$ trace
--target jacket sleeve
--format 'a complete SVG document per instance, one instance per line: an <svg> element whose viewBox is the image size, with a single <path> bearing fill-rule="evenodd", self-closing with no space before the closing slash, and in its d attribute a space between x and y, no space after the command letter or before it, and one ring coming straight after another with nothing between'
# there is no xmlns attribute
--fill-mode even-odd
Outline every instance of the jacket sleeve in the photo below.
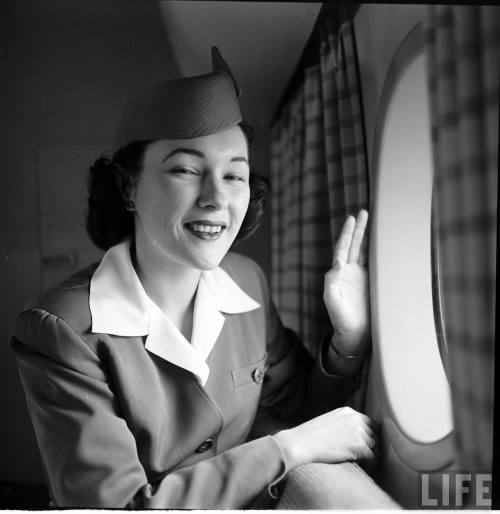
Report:
<svg viewBox="0 0 500 514"><path fill-rule="evenodd" d="M267 327L267 349L268 353L267 368L262 390L259 408L252 431L251 438L275 432L282 428L289 427L344 405L351 394L360 386L360 374L345 376L327 373L324 364L330 333L320 343L316 358L312 357L302 344L295 332L283 326L269 293L266 280L262 271L256 266L263 293Z"/></svg>
<svg viewBox="0 0 500 514"><path fill-rule="evenodd" d="M40 309L33 309L20 314L12 339L12 349L16 356L31 418L54 502L58 507L143 508L227 508L238 509L249 505L284 471L284 459L279 447L272 437L262 437L185 468L179 469L150 481L139 459L135 440L123 417L100 358L65 321Z"/></svg>

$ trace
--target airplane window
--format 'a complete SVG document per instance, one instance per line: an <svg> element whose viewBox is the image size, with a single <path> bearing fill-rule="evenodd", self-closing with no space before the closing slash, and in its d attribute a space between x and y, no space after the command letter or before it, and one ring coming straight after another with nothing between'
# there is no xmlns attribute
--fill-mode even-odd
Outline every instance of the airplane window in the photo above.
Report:
<svg viewBox="0 0 500 514"><path fill-rule="evenodd" d="M414 48L397 55L389 72L382 98L382 111L375 149L376 183L372 224L370 266L374 346L388 400L395 420L403 432L416 442L427 443L438 441L450 433L453 427L449 386L441 358L436 326L439 316L434 313L433 294L437 300L438 289L433 289L432 263L437 249L431 250L432 181L433 177L429 105L425 56L420 43L418 50Z"/></svg>

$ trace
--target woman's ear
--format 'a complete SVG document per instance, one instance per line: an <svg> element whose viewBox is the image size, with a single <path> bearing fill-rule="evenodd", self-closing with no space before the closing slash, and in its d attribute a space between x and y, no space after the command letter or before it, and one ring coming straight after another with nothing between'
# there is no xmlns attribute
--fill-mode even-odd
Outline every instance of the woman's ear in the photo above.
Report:
<svg viewBox="0 0 500 514"><path fill-rule="evenodd" d="M123 201L125 205L131 200L132 191L132 187L130 178L126 172L123 169L121 165L115 162L114 164L115 172L115 177L116 185Z"/></svg>

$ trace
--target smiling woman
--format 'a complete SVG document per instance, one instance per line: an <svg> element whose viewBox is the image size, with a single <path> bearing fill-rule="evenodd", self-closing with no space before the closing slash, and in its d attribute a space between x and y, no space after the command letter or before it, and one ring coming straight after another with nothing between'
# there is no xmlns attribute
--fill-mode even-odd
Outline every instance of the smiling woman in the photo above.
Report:
<svg viewBox="0 0 500 514"><path fill-rule="evenodd" d="M92 240L106 252L99 264L90 266L44 294L18 316L12 342L55 507L234 508L273 506L279 495L276 487L290 470L307 463L372 462L378 450L377 425L368 417L342 405L358 384L358 371L368 348L367 275L362 244L368 217L366 211L347 219L335 250L333 269L326 274L324 299L335 333L325 339L316 360L312 359L291 331L283 327L269 295L263 272L252 260L229 251L235 241L249 235L261 221L268 184L250 170L248 130L242 121L238 102L239 88L217 50L213 52L214 72L152 85L133 97L119 122L112 159L100 158L90 170L88 228Z"/></svg>

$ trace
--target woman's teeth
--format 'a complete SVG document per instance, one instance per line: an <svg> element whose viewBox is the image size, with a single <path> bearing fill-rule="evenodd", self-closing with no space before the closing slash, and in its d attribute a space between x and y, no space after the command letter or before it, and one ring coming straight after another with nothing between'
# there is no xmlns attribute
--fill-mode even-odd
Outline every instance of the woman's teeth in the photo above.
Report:
<svg viewBox="0 0 500 514"><path fill-rule="evenodd" d="M214 233L218 233L222 230L222 226L205 225L197 224L193 224L192 226L193 230L199 232Z"/></svg>
<svg viewBox="0 0 500 514"><path fill-rule="evenodd" d="M221 225L216 225L197 223L188 223L186 225L191 234L200 239L208 241L218 239L225 228L225 226Z"/></svg>

